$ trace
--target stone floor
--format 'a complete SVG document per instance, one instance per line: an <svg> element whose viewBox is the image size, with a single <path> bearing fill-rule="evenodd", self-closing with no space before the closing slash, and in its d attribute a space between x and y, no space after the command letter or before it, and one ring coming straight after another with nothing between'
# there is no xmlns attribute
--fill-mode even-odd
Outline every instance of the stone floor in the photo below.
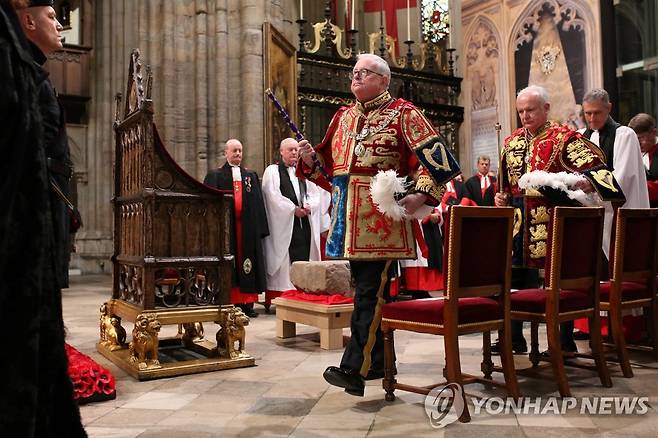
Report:
<svg viewBox="0 0 658 438"><path fill-rule="evenodd" d="M582 436L631 437L656 436L658 427L658 362L645 355L632 355L635 377L631 379L621 377L617 367L612 366L613 388L602 388L592 371L569 368L570 380L574 397L621 396L648 396L649 410L643 415L582 415L577 408L562 415L474 413L474 404L470 404L472 421L466 424L454 423L438 430L431 426L424 407L424 396L398 391L396 402L385 402L380 380L368 382L364 398L354 397L326 383L321 376L326 366L339 364L342 351L321 351L318 332L311 327L298 326L298 337L282 341L275 337L275 316L265 314L262 306L256 306L260 316L252 320L248 328L247 351L257 359L254 367L141 382L135 380L95 351L98 334L98 307L110 297L111 282L109 277L75 277L71 288L64 291L64 313L69 343L111 369L117 379L117 400L81 406L81 414L87 431L91 437L209 437L213 436L376 437L469 437ZM399 380L403 382L429 384L438 382L443 365L442 337L400 332L396 334ZM542 404L557 393L550 370L542 370L543 379L520 378L521 395L542 398ZM475 374L479 373L481 338L469 335L460 341L462 369ZM476 384L467 386L467 394L476 397L505 397L505 392ZM528 365L526 356L516 356L517 369ZM579 348L584 349L587 343L581 340Z"/></svg>

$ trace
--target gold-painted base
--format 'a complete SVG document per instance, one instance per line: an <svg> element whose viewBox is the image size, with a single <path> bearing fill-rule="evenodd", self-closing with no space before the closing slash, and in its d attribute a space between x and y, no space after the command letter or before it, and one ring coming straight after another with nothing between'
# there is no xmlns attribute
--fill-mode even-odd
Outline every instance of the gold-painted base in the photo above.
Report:
<svg viewBox="0 0 658 438"><path fill-rule="evenodd" d="M160 364L154 365L141 369L136 364L131 362L128 347L112 351L105 345L97 342L97 351L132 376L140 381L205 372L246 367L255 365L255 360L252 356L246 355L233 359L218 357L215 344L207 341L194 342L191 346L185 346L180 337L160 339L158 353Z"/></svg>

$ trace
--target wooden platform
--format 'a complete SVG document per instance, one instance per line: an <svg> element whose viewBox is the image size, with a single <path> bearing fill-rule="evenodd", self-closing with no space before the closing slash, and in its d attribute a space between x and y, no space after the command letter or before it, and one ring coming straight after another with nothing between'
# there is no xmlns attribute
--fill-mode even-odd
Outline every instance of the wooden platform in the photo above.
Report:
<svg viewBox="0 0 658 438"><path fill-rule="evenodd" d="M296 337L296 323L312 326L320 329L320 348L327 350L343 348L342 328L349 327L354 304L345 304L327 305L278 297L272 302L276 307L276 335L280 338Z"/></svg>

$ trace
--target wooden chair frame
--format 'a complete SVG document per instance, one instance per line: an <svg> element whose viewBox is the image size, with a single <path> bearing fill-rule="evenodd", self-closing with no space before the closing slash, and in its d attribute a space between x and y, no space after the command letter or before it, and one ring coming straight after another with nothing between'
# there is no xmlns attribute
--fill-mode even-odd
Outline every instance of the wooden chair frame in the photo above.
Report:
<svg viewBox="0 0 658 438"><path fill-rule="evenodd" d="M593 333L591 340L592 353L589 357L594 359L601 382L604 387L612 386L610 375L604 359L600 328L599 281L602 263L596 262L590 275L577 278L563 278L563 263L567 255L564 249L564 235L570 221L582 218L600 218L597 236L591 244L591 256L599 261L602 243L603 221L604 210L600 207L554 207L551 225L550 256L546 264L546 305L543 313L511 311L511 319L531 322L531 350L529 357L535 369L541 359L538 344L538 323L545 323L547 327L547 336L550 360L561 396L568 398L571 394L565 371L564 354L561 348L559 323L587 317ZM592 306L581 310L565 312L559 312L560 290L579 290L588 291L592 298Z"/></svg>
<svg viewBox="0 0 658 438"><path fill-rule="evenodd" d="M520 397L511 347L510 308L511 265L513 218L513 209L509 208L453 206L450 210L450 224L447 242L447 255L444 259L444 274L446 281L444 316L443 325L389 319L383 318L381 325L384 337L385 357L385 376L382 384L386 392L386 400L391 401L395 399L394 390L399 389L420 394L428 394L432 388L448 383L456 383L462 385L476 382L485 383L507 388L510 395L515 398ZM462 243L463 221L470 218L478 220L500 219L505 221L504 247L501 251L505 258L504 271L501 282L490 284L481 284L466 287L461 284L460 271L462 260ZM395 380L394 333L396 329L440 335L444 337L446 363L444 373L446 381L424 387L420 387L399 383ZM502 345L501 360L505 383L462 373L460 364L458 336L481 332L488 332L498 330ZM469 297L494 297L503 309L503 319L459 325L459 299ZM469 422L470 418L464 392L464 411L459 419L463 422Z"/></svg>
<svg viewBox="0 0 658 438"><path fill-rule="evenodd" d="M651 332L652 345L648 347L638 346L630 347L652 352L658 356L658 337L656 337L658 316L658 300L656 296L656 279L658 259L658 209L630 209L622 208L617 210L614 241L611 256L612 275L610 281L610 294L607 302L601 302L600 306L602 311L607 311L609 316L609 324L617 351L617 355L624 377L633 377L633 372L630 365L628 350L623 332L622 315L623 310L637 308L650 309L649 328ZM652 255L652 260L647 260L644 269L632 269L626 265L625 255L627 250L637 250L636 244L648 246L648 253ZM623 286L625 282L643 283L651 293L649 297L641 299L623 300ZM647 236L628 242L627 237L633 230L632 221L650 219L654 222L653 235Z"/></svg>

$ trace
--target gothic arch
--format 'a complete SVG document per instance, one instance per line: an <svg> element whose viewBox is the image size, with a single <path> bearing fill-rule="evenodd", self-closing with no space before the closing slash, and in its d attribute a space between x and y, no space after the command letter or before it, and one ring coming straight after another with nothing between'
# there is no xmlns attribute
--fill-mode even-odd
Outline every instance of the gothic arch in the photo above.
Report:
<svg viewBox="0 0 658 438"><path fill-rule="evenodd" d="M506 104L504 100L506 92L503 86L507 75L505 63L500 61L505 57L502 39L497 26L489 17L482 15L477 15L471 22L465 34L464 42L465 62L463 93L465 110L465 116L470 123L463 124L471 127L465 134L464 144L470 145L462 165L470 173L473 169L474 156L482 153L492 156L492 166L496 169L498 154L496 140L495 124L500 121L500 115L506 113Z"/></svg>
<svg viewBox="0 0 658 438"><path fill-rule="evenodd" d="M472 75L477 71L476 66L486 60L480 59L481 55L492 60L501 58L501 40L500 35L495 25L488 17L482 16L477 16L469 28L465 38L466 64L466 69L465 76L472 80ZM494 106L498 103L496 94L498 89L492 90L493 95L488 94L485 96L473 96L471 93L469 103L473 109L479 109ZM498 80L501 81L503 72L499 62L497 66ZM486 45L486 49L480 50L482 45Z"/></svg>
<svg viewBox="0 0 658 438"><path fill-rule="evenodd" d="M546 3L555 10L554 22L562 22L561 30L566 31L573 29L582 29L584 36L584 52L587 57L584 67L583 75L584 89L588 90L601 84L603 75L601 65L602 61L600 44L597 38L598 34L597 29L600 28L600 23L589 2L573 0L532 0L525 7L512 27L510 32L508 44L509 54L509 92L510 101L515 100L516 85L518 81L516 77L515 54L520 45L528 41L532 40L533 36L527 30L534 31L539 19L539 13ZM515 125L515 114L511 114L510 124Z"/></svg>

